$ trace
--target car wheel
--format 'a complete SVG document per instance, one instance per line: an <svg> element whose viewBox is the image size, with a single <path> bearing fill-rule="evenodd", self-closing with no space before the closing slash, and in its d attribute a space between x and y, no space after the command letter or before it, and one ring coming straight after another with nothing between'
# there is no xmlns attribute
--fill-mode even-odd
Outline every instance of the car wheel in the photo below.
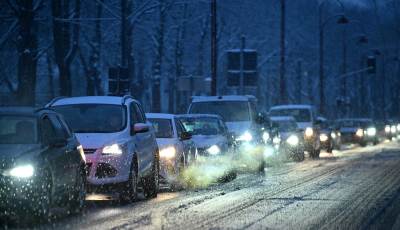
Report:
<svg viewBox="0 0 400 230"><path fill-rule="evenodd" d="M78 174L77 172L76 184L73 190L75 190L70 198L68 205L69 205L69 211L71 214L75 214L80 213L83 209L85 204L86 194L86 179L85 171L80 169L79 170Z"/></svg>
<svg viewBox="0 0 400 230"><path fill-rule="evenodd" d="M158 152L155 157L153 165L152 174L145 182L143 188L144 186L144 196L147 198L153 198L157 197L158 192L159 188L159 161Z"/></svg>
<svg viewBox="0 0 400 230"><path fill-rule="evenodd" d="M259 166L258 171L260 173L264 173L265 171L266 164L265 160L262 160Z"/></svg>
<svg viewBox="0 0 400 230"><path fill-rule="evenodd" d="M132 161L131 168L130 172L129 179L122 188L122 190L120 194L120 201L125 202L133 202L136 200L137 196L137 181L138 181L136 169L136 163L133 159Z"/></svg>

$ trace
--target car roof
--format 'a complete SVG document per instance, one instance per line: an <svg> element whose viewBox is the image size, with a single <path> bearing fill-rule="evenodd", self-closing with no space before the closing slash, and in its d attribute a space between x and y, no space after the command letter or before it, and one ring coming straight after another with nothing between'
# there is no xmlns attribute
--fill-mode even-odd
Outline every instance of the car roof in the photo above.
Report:
<svg viewBox="0 0 400 230"><path fill-rule="evenodd" d="M374 120L367 118L347 118L343 119L339 119L335 121L356 121L367 122L371 122Z"/></svg>
<svg viewBox="0 0 400 230"><path fill-rule="evenodd" d="M277 122L280 121L292 121L296 122L295 118L291 116L273 116L269 118L271 119L269 120Z"/></svg>
<svg viewBox="0 0 400 230"><path fill-rule="evenodd" d="M222 120L222 117L218 115L214 114L182 114L180 115L176 115L177 118L214 118Z"/></svg>
<svg viewBox="0 0 400 230"><path fill-rule="evenodd" d="M57 98L52 101L47 105L45 106L59 106L63 105L82 104L103 104L120 105L124 104L127 101L137 101L132 98L133 97L127 96L122 97L114 96L83 96L81 97L75 97Z"/></svg>
<svg viewBox="0 0 400 230"><path fill-rule="evenodd" d="M177 116L173 114L161 113L146 113L146 117L149 118L154 118L169 119L173 119Z"/></svg>
<svg viewBox="0 0 400 230"><path fill-rule="evenodd" d="M256 97L255 97L251 95L226 95L222 96L193 96L192 98L192 102L201 102L218 101L257 101Z"/></svg>
<svg viewBox="0 0 400 230"><path fill-rule="evenodd" d="M291 109L312 109L313 107L312 105L302 104L289 104L287 105L281 105L273 106L270 108L270 112L272 110Z"/></svg>

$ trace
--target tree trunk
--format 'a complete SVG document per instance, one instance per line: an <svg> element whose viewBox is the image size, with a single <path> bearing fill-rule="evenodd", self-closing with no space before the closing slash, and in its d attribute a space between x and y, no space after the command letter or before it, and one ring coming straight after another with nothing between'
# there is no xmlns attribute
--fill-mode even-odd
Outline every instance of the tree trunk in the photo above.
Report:
<svg viewBox="0 0 400 230"><path fill-rule="evenodd" d="M36 78L37 62L36 58L37 48L37 39L34 26L34 13L33 5L32 1L28 0L24 0L22 1L18 1L18 6L19 12L18 16L19 32L17 41L18 59L18 80L17 97L19 100L19 104L27 106L34 106L35 102L35 94Z"/></svg>

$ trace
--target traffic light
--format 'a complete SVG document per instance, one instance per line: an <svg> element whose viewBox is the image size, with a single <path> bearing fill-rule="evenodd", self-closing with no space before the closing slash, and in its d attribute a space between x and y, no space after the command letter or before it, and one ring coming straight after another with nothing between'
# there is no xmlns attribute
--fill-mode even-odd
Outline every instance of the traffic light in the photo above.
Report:
<svg viewBox="0 0 400 230"><path fill-rule="evenodd" d="M376 72L376 57L374 56L368 56L367 61L368 73L371 74L375 74Z"/></svg>

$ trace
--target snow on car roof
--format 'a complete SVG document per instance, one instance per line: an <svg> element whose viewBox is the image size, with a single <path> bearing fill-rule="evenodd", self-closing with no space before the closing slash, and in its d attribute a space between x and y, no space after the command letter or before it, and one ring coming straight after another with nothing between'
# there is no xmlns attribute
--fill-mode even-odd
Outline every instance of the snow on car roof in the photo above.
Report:
<svg viewBox="0 0 400 230"><path fill-rule="evenodd" d="M312 109L313 107L312 105L300 104L293 104L289 105L280 105L271 107L270 110L274 110L291 109Z"/></svg>
<svg viewBox="0 0 400 230"><path fill-rule="evenodd" d="M274 121L296 121L294 117L290 116L273 116L269 118L271 119L269 120Z"/></svg>
<svg viewBox="0 0 400 230"><path fill-rule="evenodd" d="M72 104L108 104L121 105L123 100L123 97L111 96L84 96L82 97L76 97L62 98L57 100L50 105L51 106L69 105ZM127 100L134 100L131 98L127 98Z"/></svg>
<svg viewBox="0 0 400 230"><path fill-rule="evenodd" d="M214 118L221 119L222 121L222 117L218 115L212 114L183 114L181 115L176 115L177 118Z"/></svg>
<svg viewBox="0 0 400 230"><path fill-rule="evenodd" d="M162 113L146 113L146 117L149 118L153 118L168 119L172 119L177 115L172 114Z"/></svg>
<svg viewBox="0 0 400 230"><path fill-rule="evenodd" d="M255 101L257 100L256 97L255 97L251 95L226 95L224 96L193 96L192 98L192 102L199 102L216 101Z"/></svg>
<svg viewBox="0 0 400 230"><path fill-rule="evenodd" d="M357 121L368 122L372 122L373 120L369 118L346 118L342 119L335 120L337 121Z"/></svg>

